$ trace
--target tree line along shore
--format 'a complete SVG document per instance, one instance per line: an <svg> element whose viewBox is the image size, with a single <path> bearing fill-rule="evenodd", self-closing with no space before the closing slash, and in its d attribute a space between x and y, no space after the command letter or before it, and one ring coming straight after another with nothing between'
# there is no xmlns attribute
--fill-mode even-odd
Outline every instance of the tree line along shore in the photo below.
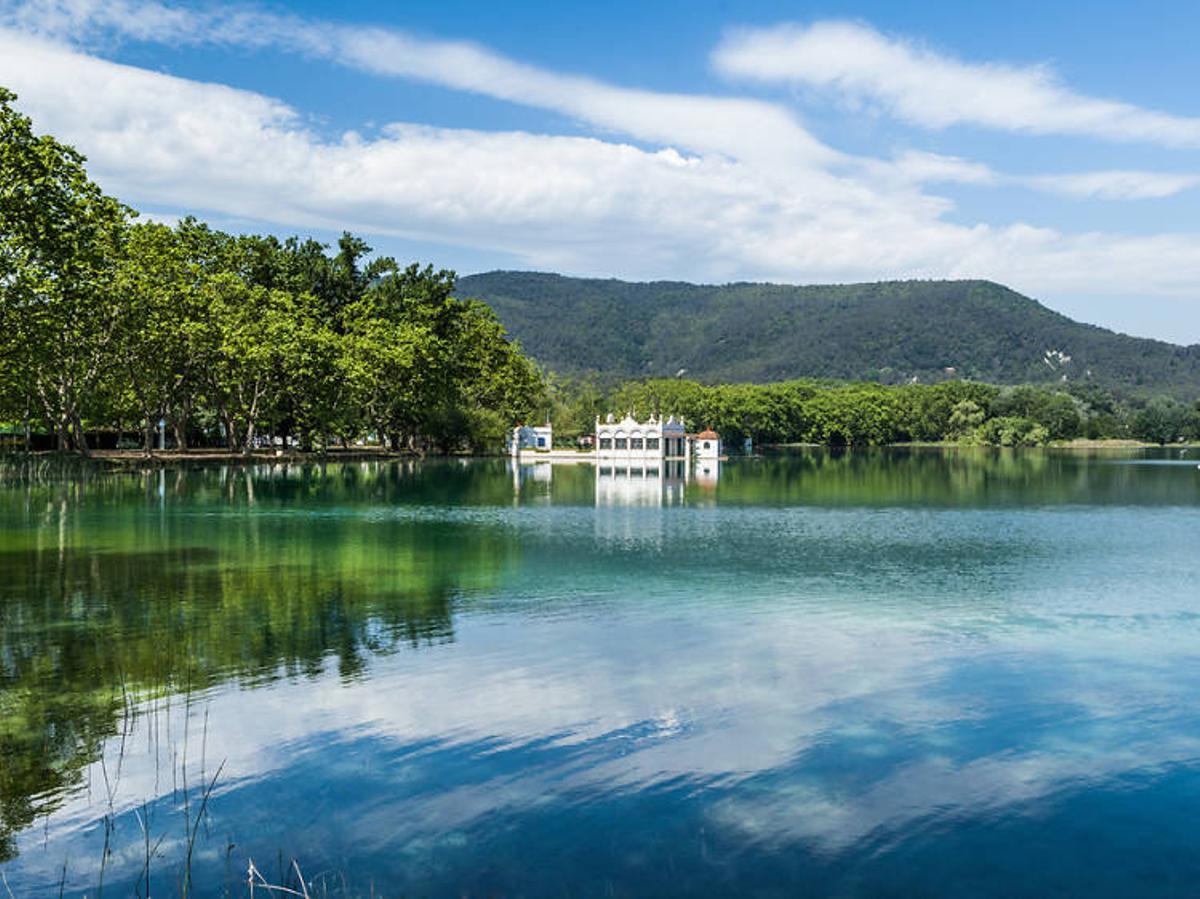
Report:
<svg viewBox="0 0 1200 899"><path fill-rule="evenodd" d="M631 411L639 417L655 411L668 411L720 432L731 445L749 437L755 444L881 445L907 443L947 443L1004 446L1036 446L1054 442L1080 441L1167 444L1200 440L1200 404L1187 404L1166 396L1121 396L1110 391L1084 385L1045 386L1035 385L1000 386L960 380L928 384L889 385L808 379L766 384L702 384L675 378L623 382L605 391L592 379L582 376L553 386L556 403L555 431L569 441L572 432L588 432L597 410Z"/></svg>
<svg viewBox="0 0 1200 899"><path fill-rule="evenodd" d="M748 438L758 443L879 444L944 441L1021 447L1077 438L1174 442L1200 439L1200 407L1165 396L1127 396L1077 385L1002 387L960 380L899 386L809 379L769 384L705 384L677 379L614 381L600 375L561 377L545 372L521 350L486 304L457 296L454 272L374 256L362 239L345 232L333 248L311 238L226 234L190 216L171 225L144 220L89 179L83 155L49 135L38 134L10 91L0 88L0 446L22 450L52 449L86 455L97 449L184 452L210 448L248 457L261 450L348 452L368 445L392 452L495 452L514 423L551 417L558 439L570 446L608 411L677 414L694 427L713 427L731 441Z"/></svg>

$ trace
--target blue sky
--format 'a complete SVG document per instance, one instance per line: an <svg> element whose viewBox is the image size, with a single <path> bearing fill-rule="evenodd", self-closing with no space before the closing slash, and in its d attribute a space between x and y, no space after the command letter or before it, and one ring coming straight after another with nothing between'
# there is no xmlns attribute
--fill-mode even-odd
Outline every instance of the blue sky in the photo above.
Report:
<svg viewBox="0 0 1200 899"><path fill-rule="evenodd" d="M212 4L109 0L0 0L0 83L15 89L39 126L78 145L104 187L153 216L194 213L228 229L334 235L344 227L366 235L379 251L470 272L499 267L547 269L582 275L810 283L916 277L984 277L1002 281L1080 320L1179 342L1200 342L1200 63L1191 45L1200 30L1200 4L1054 3L469 3Z"/></svg>

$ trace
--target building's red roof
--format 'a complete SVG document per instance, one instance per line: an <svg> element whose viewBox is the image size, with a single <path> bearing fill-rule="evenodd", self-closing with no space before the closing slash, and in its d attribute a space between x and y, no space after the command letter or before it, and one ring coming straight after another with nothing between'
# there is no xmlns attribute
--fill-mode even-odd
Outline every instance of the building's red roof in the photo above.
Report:
<svg viewBox="0 0 1200 899"><path fill-rule="evenodd" d="M716 440L720 439L718 434L712 430L707 428L696 435L696 439L707 440Z"/></svg>

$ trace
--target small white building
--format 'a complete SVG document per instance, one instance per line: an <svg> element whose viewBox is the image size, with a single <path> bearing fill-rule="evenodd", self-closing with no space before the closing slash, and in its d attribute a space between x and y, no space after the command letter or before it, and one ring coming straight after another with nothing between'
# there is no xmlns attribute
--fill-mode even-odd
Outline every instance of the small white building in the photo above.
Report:
<svg viewBox="0 0 1200 899"><path fill-rule="evenodd" d="M547 422L544 426L530 426L520 425L514 428L509 436L509 449L512 456L519 456L522 451L550 451L553 446L553 435L551 423Z"/></svg>
<svg viewBox="0 0 1200 899"><path fill-rule="evenodd" d="M707 428L692 438L696 458L700 461L718 461L722 455L721 437L714 431Z"/></svg>
<svg viewBox="0 0 1200 899"><path fill-rule="evenodd" d="M646 422L639 422L630 413L618 422L610 413L603 422L596 417L595 450L597 457L619 460L657 460L686 458L688 450L686 429L683 423L672 416L665 420L652 415Z"/></svg>

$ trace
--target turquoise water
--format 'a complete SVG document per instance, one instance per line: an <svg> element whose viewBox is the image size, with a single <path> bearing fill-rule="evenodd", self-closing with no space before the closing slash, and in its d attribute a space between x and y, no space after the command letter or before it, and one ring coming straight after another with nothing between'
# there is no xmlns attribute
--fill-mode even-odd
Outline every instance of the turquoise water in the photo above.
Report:
<svg viewBox="0 0 1200 899"><path fill-rule="evenodd" d="M899 450L795 455L727 463L707 474L488 461L211 468L49 478L10 474L0 491L0 868L15 895L243 895L251 860L266 881L330 895L1193 895L1200 877L1200 469L1179 451L1132 455Z"/></svg>

